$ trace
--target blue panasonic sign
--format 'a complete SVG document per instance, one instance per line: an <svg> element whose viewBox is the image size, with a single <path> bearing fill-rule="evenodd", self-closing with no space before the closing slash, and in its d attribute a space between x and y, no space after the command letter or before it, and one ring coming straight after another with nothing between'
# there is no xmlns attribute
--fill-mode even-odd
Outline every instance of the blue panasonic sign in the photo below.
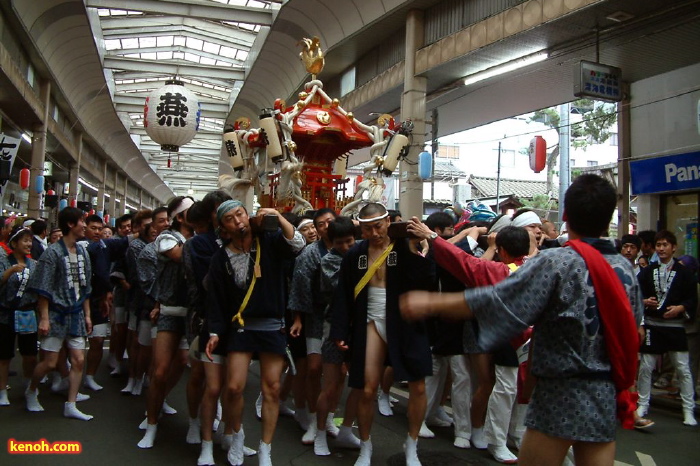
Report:
<svg viewBox="0 0 700 466"><path fill-rule="evenodd" d="M700 151L688 153L647 159L630 162L632 194L635 195L677 191L681 190L700 189Z"/></svg>

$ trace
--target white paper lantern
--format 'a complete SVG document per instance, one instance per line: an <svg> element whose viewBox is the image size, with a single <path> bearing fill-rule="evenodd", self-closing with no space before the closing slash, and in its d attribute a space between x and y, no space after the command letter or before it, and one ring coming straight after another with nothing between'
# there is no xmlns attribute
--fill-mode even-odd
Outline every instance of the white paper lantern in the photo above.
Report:
<svg viewBox="0 0 700 466"><path fill-rule="evenodd" d="M201 112L200 104L195 94L185 88L181 81L173 80L168 80L164 86L152 92L146 99L144 110L144 124L146 132L151 139L161 145L162 151L177 152L181 146L190 142L198 131Z"/></svg>

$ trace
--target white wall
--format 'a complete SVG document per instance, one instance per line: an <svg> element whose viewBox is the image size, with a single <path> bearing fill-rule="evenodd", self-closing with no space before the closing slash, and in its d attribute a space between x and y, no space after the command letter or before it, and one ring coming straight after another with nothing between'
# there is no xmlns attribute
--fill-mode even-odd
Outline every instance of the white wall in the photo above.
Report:
<svg viewBox="0 0 700 466"><path fill-rule="evenodd" d="M700 150L700 131L698 127L698 102L700 98L700 63L637 82L631 84L631 153L633 158L678 154ZM658 195L643 195L638 197L638 230L655 229L657 224L659 212Z"/></svg>

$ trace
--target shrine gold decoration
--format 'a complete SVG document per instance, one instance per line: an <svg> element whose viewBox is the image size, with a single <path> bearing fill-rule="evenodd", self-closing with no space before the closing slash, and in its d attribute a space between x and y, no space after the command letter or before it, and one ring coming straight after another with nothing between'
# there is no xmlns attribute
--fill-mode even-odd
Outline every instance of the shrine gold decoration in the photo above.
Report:
<svg viewBox="0 0 700 466"><path fill-rule="evenodd" d="M318 122L324 125L328 125L330 123L331 119L331 118L330 114L326 111L318 111L316 115Z"/></svg>
<svg viewBox="0 0 700 466"><path fill-rule="evenodd" d="M312 73L313 79L322 71L325 64L325 60L323 54L323 52L320 47L320 39L316 36L311 39L305 38L301 40L298 44L303 46L303 50L300 53L300 57L305 66L307 72Z"/></svg>

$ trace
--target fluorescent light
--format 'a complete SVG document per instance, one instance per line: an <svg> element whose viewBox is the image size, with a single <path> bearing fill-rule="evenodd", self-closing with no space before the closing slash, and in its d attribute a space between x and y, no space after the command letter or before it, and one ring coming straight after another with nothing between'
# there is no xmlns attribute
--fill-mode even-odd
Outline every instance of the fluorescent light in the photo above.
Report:
<svg viewBox="0 0 700 466"><path fill-rule="evenodd" d="M98 191L98 188L85 181L83 178L78 178L78 183L86 187L95 191Z"/></svg>
<svg viewBox="0 0 700 466"><path fill-rule="evenodd" d="M22 133L21 137L27 142L31 144L31 139L29 135L25 133Z"/></svg>
<svg viewBox="0 0 700 466"><path fill-rule="evenodd" d="M125 207L132 210L139 210L136 207L131 205L127 203L125 203Z"/></svg>
<svg viewBox="0 0 700 466"><path fill-rule="evenodd" d="M549 55L547 52L539 52L537 53L521 57L470 75L464 79L464 85L467 86L483 80L522 68L526 66L546 60Z"/></svg>

